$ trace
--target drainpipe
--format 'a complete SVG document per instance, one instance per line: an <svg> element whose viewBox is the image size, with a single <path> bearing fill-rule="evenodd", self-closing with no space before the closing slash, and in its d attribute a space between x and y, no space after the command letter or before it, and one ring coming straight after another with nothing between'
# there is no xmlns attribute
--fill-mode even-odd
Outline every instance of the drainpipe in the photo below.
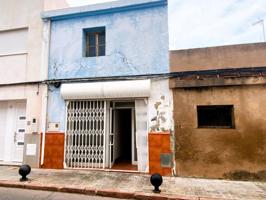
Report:
<svg viewBox="0 0 266 200"><path fill-rule="evenodd" d="M44 21L43 29L42 42L42 53L41 76L43 80L47 80L48 76L48 67L49 53L50 35L50 31L51 23L49 19L48 21ZM42 135L42 140L41 159L41 167L44 163L44 159L45 143L46 128L48 105L48 84L44 89L44 93L42 101Z"/></svg>
<svg viewBox="0 0 266 200"><path fill-rule="evenodd" d="M42 146L40 147L42 147L41 154L41 167L44 163L44 157L45 143L46 127L47 113L48 93L48 89L46 86L45 89L42 101L43 101L42 110L42 135L43 133L42 138L42 144L41 142Z"/></svg>

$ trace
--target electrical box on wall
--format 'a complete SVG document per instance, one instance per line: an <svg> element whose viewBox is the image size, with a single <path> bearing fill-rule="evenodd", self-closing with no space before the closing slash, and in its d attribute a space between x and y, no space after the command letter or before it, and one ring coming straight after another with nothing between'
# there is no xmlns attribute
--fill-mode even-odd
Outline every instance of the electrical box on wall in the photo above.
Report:
<svg viewBox="0 0 266 200"><path fill-rule="evenodd" d="M46 131L53 132L58 132L60 129L60 123L58 122L49 122L48 125L48 130Z"/></svg>
<svg viewBox="0 0 266 200"><path fill-rule="evenodd" d="M38 133L38 121L36 117L32 117L31 122L31 132L34 133Z"/></svg>

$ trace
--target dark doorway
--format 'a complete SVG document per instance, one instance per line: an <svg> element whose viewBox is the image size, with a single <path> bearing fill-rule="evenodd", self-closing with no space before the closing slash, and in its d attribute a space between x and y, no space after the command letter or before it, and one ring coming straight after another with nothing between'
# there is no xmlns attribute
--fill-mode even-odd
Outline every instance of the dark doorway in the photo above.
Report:
<svg viewBox="0 0 266 200"><path fill-rule="evenodd" d="M131 135L131 110L129 109L121 109L119 110L118 111L119 119L120 119L118 123L118 127L120 139L118 140L120 140L118 145L120 146L120 159L127 161L131 161L131 146L132 142Z"/></svg>
<svg viewBox="0 0 266 200"><path fill-rule="evenodd" d="M117 152L115 162L113 168L113 169L128 170L137 170L137 167L132 165L132 114L132 110L130 109L116 109L115 125L117 133L117 140L116 144L117 146L115 148Z"/></svg>

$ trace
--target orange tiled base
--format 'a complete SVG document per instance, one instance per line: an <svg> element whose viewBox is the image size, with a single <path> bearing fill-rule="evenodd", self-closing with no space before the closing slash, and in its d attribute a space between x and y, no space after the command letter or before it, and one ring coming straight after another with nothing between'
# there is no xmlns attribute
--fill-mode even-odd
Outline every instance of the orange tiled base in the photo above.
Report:
<svg viewBox="0 0 266 200"><path fill-rule="evenodd" d="M163 167L161 167L160 154L163 153L171 153L170 144L170 133L168 132L158 132L160 133L154 132L156 133L149 133L149 174L158 173L164 176L170 176L171 174L171 168Z"/></svg>
<svg viewBox="0 0 266 200"><path fill-rule="evenodd" d="M64 133L60 132L56 132L50 133L50 132L45 134L45 143L44 160L44 164L40 167L44 168L57 169L63 169L64 155Z"/></svg>

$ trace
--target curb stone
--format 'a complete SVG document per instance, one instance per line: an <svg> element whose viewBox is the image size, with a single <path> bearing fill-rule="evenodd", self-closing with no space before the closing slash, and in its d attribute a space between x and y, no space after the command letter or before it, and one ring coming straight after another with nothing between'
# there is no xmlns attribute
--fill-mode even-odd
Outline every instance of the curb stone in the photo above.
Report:
<svg viewBox="0 0 266 200"><path fill-rule="evenodd" d="M172 197L164 195L154 194L156 195L150 194L140 193L136 193L134 197L135 199L142 200L142 199L149 200L174 200L172 199L179 200L193 200L188 198L186 199L181 199L177 197Z"/></svg>
<svg viewBox="0 0 266 200"><path fill-rule="evenodd" d="M60 188L59 187L57 191L60 192L73 193L86 194L86 192L85 187L74 187L64 186Z"/></svg>
<svg viewBox="0 0 266 200"><path fill-rule="evenodd" d="M19 188L24 188L24 184L22 183L13 182L7 181L1 181L0 183L0 187L4 187Z"/></svg>
<svg viewBox="0 0 266 200"><path fill-rule="evenodd" d="M93 188L89 187L85 187L84 191L86 192L83 194L90 195L92 196L93 194L93 196L96 195L96 190Z"/></svg>
<svg viewBox="0 0 266 200"><path fill-rule="evenodd" d="M183 196L159 194L146 193L136 192L126 192L117 190L103 189L98 189L86 187L75 187L67 186L51 185L47 185L35 184L31 182L30 181L21 183L22 182L10 181L0 181L0 187L20 188L25 189L40 190L47 191L62 192L69 193L73 193L89 195L94 195L124 199L148 200L221 200L223 199L213 198L200 197L190 196Z"/></svg>
<svg viewBox="0 0 266 200"><path fill-rule="evenodd" d="M135 194L132 192L124 192L117 190L99 189L101 190L96 190L96 195L108 197L120 198L120 199L124 198L122 199L130 199L134 198Z"/></svg>

